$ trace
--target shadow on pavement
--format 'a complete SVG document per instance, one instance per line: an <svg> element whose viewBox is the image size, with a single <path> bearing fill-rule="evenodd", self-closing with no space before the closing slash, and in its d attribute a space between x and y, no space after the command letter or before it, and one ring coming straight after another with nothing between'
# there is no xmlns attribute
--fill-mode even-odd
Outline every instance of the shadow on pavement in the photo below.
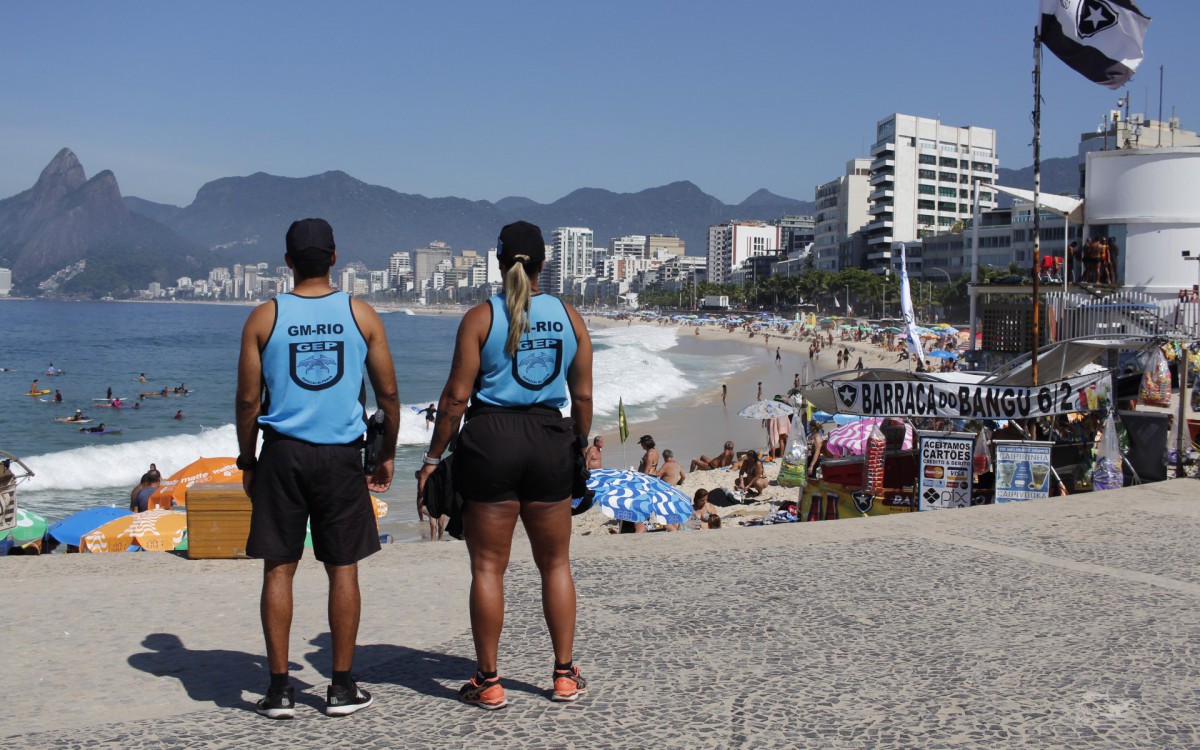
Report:
<svg viewBox="0 0 1200 750"><path fill-rule="evenodd" d="M242 692L260 693L268 687L269 675L265 655L228 650L194 650L186 648L179 636L169 633L151 633L146 636L141 645L149 651L132 654L127 661L134 668L152 675L178 679L192 700L214 704L220 707L254 710L254 703L242 698ZM293 678L293 683L297 690L297 703L304 703L302 691L312 686ZM289 670L299 670L302 665L290 663Z"/></svg>
<svg viewBox="0 0 1200 750"><path fill-rule="evenodd" d="M360 644L355 651L355 675L364 682L374 684L396 684L426 696L458 701L458 687L471 678L476 669L476 661L470 658L387 644ZM317 650L306 654L306 661L323 675L331 675L331 635L324 633L309 641ZM546 694L548 689L501 675L505 689L519 691L541 696Z"/></svg>

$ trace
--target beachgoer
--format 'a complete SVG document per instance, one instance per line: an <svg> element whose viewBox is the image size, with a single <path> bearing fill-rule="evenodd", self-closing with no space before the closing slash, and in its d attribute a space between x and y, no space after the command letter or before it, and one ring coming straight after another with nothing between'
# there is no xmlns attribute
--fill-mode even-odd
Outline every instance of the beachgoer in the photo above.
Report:
<svg viewBox="0 0 1200 750"><path fill-rule="evenodd" d="M47 368L46 374L51 376L56 375L57 372L55 367L51 361Z"/></svg>
<svg viewBox="0 0 1200 750"><path fill-rule="evenodd" d="M118 397L112 399L110 403L113 408L121 408L123 405L123 401Z"/></svg>
<svg viewBox="0 0 1200 750"><path fill-rule="evenodd" d="M857 359L856 370L861 370L865 369L863 361L861 356Z"/></svg>
<svg viewBox="0 0 1200 750"><path fill-rule="evenodd" d="M157 470L151 469L142 475L140 482L130 493L130 511L137 513L148 511L150 498L159 487L161 480L161 475Z"/></svg>
<svg viewBox="0 0 1200 750"><path fill-rule="evenodd" d="M418 521L427 521L430 533L430 541L442 541L444 537L445 525L447 519L445 515L434 518L428 511L425 504L425 499L423 494L418 494L416 501L417 505Z"/></svg>
<svg viewBox="0 0 1200 750"><path fill-rule="evenodd" d="M709 490L701 488L694 493L693 502L693 512L692 519L705 525L711 517L717 515L719 510L717 507L708 502ZM698 528L703 528L703 525L699 525Z"/></svg>
<svg viewBox="0 0 1200 750"><path fill-rule="evenodd" d="M173 419L177 420L181 420L185 417L182 410L178 410L176 414L174 415Z"/></svg>
<svg viewBox="0 0 1200 750"><path fill-rule="evenodd" d="M69 418L69 421L76 421L76 422L85 420L86 418L80 409L77 409L72 417Z"/></svg>
<svg viewBox="0 0 1200 750"><path fill-rule="evenodd" d="M597 436L593 438L592 444L587 450L585 457L587 470L603 468L602 455L602 451L604 443L602 436Z"/></svg>
<svg viewBox="0 0 1200 750"><path fill-rule="evenodd" d="M762 383L760 380L757 384L757 393L756 400L761 402L762 398Z"/></svg>
<svg viewBox="0 0 1200 750"><path fill-rule="evenodd" d="M504 612L504 580L516 521L521 518L541 577L542 605L554 653L552 701L576 701L587 687L573 659L577 599L570 564L571 502L577 457L586 447L592 419L592 344L583 320L574 308L538 289L538 276L545 262L545 244L540 227L520 220L502 228L497 243L497 260L503 279L503 292L469 310L460 322L451 370L441 395L439 417L418 475L418 495L457 431L467 404L471 402L470 418L457 439L453 468L455 487L464 499L461 517L471 564L470 612L478 670L458 691L461 700L490 710L508 705L498 674L498 650ZM560 410L569 404L571 417L563 419Z"/></svg>
<svg viewBox="0 0 1200 750"><path fill-rule="evenodd" d="M63 399L61 392L56 388L53 399L55 403L62 403Z"/></svg>
<svg viewBox="0 0 1200 750"><path fill-rule="evenodd" d="M643 473L657 475L659 456L654 439L649 435L644 435L639 440L639 446L643 448L645 452L641 459L637 470Z"/></svg>
<svg viewBox="0 0 1200 750"><path fill-rule="evenodd" d="M721 390L721 394L722 404L726 406L727 392L727 385L722 383Z"/></svg>
<svg viewBox="0 0 1200 750"><path fill-rule="evenodd" d="M681 485L687 476L681 465L674 458L673 451L667 449L662 452L663 463L662 467L657 471L657 476L671 485Z"/></svg>
<svg viewBox="0 0 1200 750"><path fill-rule="evenodd" d="M801 379L799 373L794 373L793 388L798 389L801 387Z"/></svg>
<svg viewBox="0 0 1200 750"><path fill-rule="evenodd" d="M140 373L139 377L138 379L139 383L145 383L147 380L145 373Z"/></svg>
<svg viewBox="0 0 1200 750"><path fill-rule="evenodd" d="M759 495L767 487L769 480L764 476L763 467L756 451L750 450L745 455L739 467L739 472L734 484L735 488L744 492L746 496L751 497Z"/></svg>
<svg viewBox="0 0 1200 750"><path fill-rule="evenodd" d="M327 688L325 714L342 717L371 705L373 698L356 684L351 674L361 608L357 563L381 548L369 491L384 492L391 484L399 418L399 404L393 364L381 318L368 303L331 289L330 270L337 260L333 231L322 218L295 221L287 231L285 261L294 274L295 288L255 308L244 326L238 370L236 425L240 451L236 463L243 472L243 487L253 500L247 555L265 560L260 608L271 684L256 706L257 712L275 720L294 716L295 697L288 676L293 579L304 550L306 520L310 522L314 554L324 565L329 581L328 611L332 643L332 684ZM364 479L360 448L366 420L360 396L364 388L364 372L369 376L377 406L385 413L383 448L375 473ZM260 428L264 438L260 456L254 456Z"/></svg>
<svg viewBox="0 0 1200 750"><path fill-rule="evenodd" d="M780 347L777 346L777 347L775 355L775 360L776 364L780 364L781 362L781 356Z"/></svg>
<svg viewBox="0 0 1200 750"><path fill-rule="evenodd" d="M106 397L106 399L110 401L113 399L113 391L111 387L111 386L107 388Z"/></svg>
<svg viewBox="0 0 1200 750"><path fill-rule="evenodd" d="M80 428L80 431L85 431L91 433L101 433L105 431L105 425L103 422L98 425L94 427L90 428Z"/></svg>
<svg viewBox="0 0 1200 750"><path fill-rule="evenodd" d="M736 456L733 441L726 441L721 452L712 458L702 454L700 457L691 461L690 471L704 470L708 470L732 466L736 460Z"/></svg>
<svg viewBox="0 0 1200 750"><path fill-rule="evenodd" d="M36 394L40 391L39 387L39 379L35 378L32 382L29 390L30 394Z"/></svg>
<svg viewBox="0 0 1200 750"><path fill-rule="evenodd" d="M437 411L435 405L431 403L426 409L420 410L416 413L421 414L425 414L425 422L427 433L436 422L436 415Z"/></svg>
<svg viewBox="0 0 1200 750"><path fill-rule="evenodd" d="M825 443L820 423L815 420L809 422L807 447L808 459L807 473L809 477L816 477L823 457L822 453Z"/></svg>

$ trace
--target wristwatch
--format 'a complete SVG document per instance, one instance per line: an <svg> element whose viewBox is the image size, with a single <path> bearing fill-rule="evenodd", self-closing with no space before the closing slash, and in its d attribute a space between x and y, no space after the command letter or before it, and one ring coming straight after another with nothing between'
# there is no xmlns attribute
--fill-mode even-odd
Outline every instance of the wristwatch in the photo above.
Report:
<svg viewBox="0 0 1200 750"><path fill-rule="evenodd" d="M436 466L442 461L441 457L430 456L428 452L424 452L422 457L423 463L426 465Z"/></svg>
<svg viewBox="0 0 1200 750"><path fill-rule="evenodd" d="M254 470L257 465L257 459L255 456L245 457L239 455L235 461L237 469L244 471Z"/></svg>

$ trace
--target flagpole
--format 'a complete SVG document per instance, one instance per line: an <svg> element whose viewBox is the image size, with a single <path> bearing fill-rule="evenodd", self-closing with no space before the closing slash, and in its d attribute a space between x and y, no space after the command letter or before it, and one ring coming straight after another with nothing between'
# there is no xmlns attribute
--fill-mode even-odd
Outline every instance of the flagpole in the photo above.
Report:
<svg viewBox="0 0 1200 750"><path fill-rule="evenodd" d="M1040 221L1039 198L1041 177L1040 172L1040 127L1041 105L1041 63L1042 53L1040 23L1035 29L1034 50L1034 67L1033 154L1034 186L1033 191L1033 262L1032 285L1033 304L1032 317L1032 346L1031 369L1032 385L1038 386L1038 351L1040 340L1040 307L1039 284L1040 256Z"/></svg>

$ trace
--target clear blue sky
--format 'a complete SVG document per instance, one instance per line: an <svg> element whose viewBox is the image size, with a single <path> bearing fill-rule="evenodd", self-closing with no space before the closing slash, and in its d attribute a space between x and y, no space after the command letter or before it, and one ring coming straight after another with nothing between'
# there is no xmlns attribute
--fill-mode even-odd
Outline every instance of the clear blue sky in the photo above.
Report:
<svg viewBox="0 0 1200 750"><path fill-rule="evenodd" d="M877 121L895 111L998 129L1001 166L1020 167L1031 164L1032 43L1038 0L891 0L770 1L430 2L212 0L198 2L6 2L0 64L5 83L0 108L0 198L30 187L45 164L65 145L76 152L89 175L113 169L124 194L185 206L209 179L260 172L298 177L335 169L402 192L490 200L518 194L546 203L584 185L627 193L683 179L732 204L759 188L810 201L815 185L839 176L846 160L867 154ZM1186 129L1200 130L1199 3L1194 0L1143 0L1140 7L1153 18L1146 41L1147 57L1130 87L1135 110L1157 117L1159 64L1166 64L1165 114L1175 105ZM1047 54L1044 79L1043 155L1073 155L1081 132L1094 129L1120 95L1086 81Z"/></svg>

